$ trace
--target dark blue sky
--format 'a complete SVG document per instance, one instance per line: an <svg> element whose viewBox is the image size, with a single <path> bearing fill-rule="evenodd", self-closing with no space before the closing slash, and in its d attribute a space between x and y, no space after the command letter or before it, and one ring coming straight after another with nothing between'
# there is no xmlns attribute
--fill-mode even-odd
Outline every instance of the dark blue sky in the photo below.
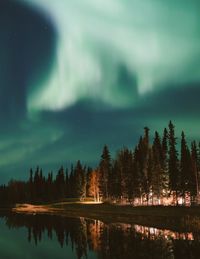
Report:
<svg viewBox="0 0 200 259"><path fill-rule="evenodd" d="M145 126L150 127L152 136L157 129L161 132L171 118L176 125L178 136L183 128L189 139L199 139L200 124L199 120L200 68L200 18L198 12L200 5L198 1L177 0L164 2L160 0L129 1L111 0L94 1L88 0L79 1L61 0L54 1L46 0L31 0L17 1L1 0L0 5L0 119L1 123L0 132L0 179L3 183L13 177L21 179L28 176L30 167L42 166L46 172L50 169L57 169L61 164L68 165L79 159L90 165L95 165L99 159L103 145L107 143L113 153L123 146L134 147Z"/></svg>

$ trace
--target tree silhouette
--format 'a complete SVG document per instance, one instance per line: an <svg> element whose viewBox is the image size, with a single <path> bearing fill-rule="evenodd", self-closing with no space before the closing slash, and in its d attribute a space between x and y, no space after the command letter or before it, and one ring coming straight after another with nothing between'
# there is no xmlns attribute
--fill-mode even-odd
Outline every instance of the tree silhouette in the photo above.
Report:
<svg viewBox="0 0 200 259"><path fill-rule="evenodd" d="M78 160L76 166L74 170L74 174L75 188L75 197L80 198L84 198L86 195L86 178L85 171L80 162L80 160Z"/></svg>
<svg viewBox="0 0 200 259"><path fill-rule="evenodd" d="M188 205L200 202L199 195L200 173L200 150L199 145L194 140L189 146L183 131L181 135L180 148L180 156L177 150L178 143L175 133L175 127L170 120L168 127L168 131L165 127L162 137L156 130L153 138L149 136L150 129L145 126L143 134L133 150L125 147L117 152L115 157L111 158L110 152L106 144L103 148L102 154L99 162L97 168L86 167L81 164L79 159L75 165L71 165L70 171L62 166L58 169L54 179L52 172L45 173L38 165L34 171L31 167L29 174L28 181L10 180L8 184L0 186L0 204L13 204L21 202L42 203L42 202L64 200L67 198L72 198L83 199L88 196L96 201L104 201L124 203L130 203L136 205L169 204L177 205L183 203ZM173 196L173 204L171 201Z"/></svg>
<svg viewBox="0 0 200 259"><path fill-rule="evenodd" d="M99 183L100 195L106 199L108 199L108 184L109 176L111 173L111 162L110 153L107 146L105 145L103 149L102 155L101 156L101 160L99 166L99 171L100 179Z"/></svg>
<svg viewBox="0 0 200 259"><path fill-rule="evenodd" d="M174 129L175 128L171 121L169 123L169 160L168 164L169 176L169 186L171 191L174 192L174 201L178 206L178 193L180 189L180 181L179 168L178 153L176 149L176 139Z"/></svg>

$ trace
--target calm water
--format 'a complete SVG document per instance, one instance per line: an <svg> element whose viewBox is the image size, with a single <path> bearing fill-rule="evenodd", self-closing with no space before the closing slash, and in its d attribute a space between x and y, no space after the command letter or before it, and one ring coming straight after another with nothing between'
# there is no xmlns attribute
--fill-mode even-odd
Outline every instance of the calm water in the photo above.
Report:
<svg viewBox="0 0 200 259"><path fill-rule="evenodd" d="M52 259L99 258L105 259L109 258L116 259L127 259L150 258L154 259L159 258L187 258L200 258L200 238L198 233L180 233L167 230L161 230L137 225L123 224L105 224L97 220L90 220L82 218L67 218L56 216L34 215L21 215L12 214L8 215L1 215L0 224L0 258L6 259L13 258L26 259L39 258Z"/></svg>

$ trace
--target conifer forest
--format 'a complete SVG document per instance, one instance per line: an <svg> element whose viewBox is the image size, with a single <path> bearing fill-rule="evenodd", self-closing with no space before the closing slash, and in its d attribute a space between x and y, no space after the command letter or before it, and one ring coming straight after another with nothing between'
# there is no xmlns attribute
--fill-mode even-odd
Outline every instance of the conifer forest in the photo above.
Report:
<svg viewBox="0 0 200 259"><path fill-rule="evenodd" d="M76 164L71 166L70 170L61 166L55 176L52 171L46 175L38 165L34 171L31 167L29 177L27 181L12 180L6 185L1 185L0 190L0 200L1 204L11 204L25 202L37 203L61 200L68 198L76 198L82 200L89 197L96 202L105 202L122 204L143 205L181 205L189 206L199 203L200 167L200 144L195 141L188 143L183 130L179 139L175 136L175 125L170 121L168 127L164 129L161 136L156 130L151 142L149 128L145 126L143 134L134 149L124 147L116 153L116 156L112 159L108 146L104 145L98 166L94 168L84 165L78 160Z"/></svg>

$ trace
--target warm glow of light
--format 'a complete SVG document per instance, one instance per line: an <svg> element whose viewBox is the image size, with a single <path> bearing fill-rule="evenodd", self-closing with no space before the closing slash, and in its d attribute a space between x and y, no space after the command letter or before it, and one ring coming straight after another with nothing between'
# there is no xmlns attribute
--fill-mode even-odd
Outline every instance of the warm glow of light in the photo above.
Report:
<svg viewBox="0 0 200 259"><path fill-rule="evenodd" d="M48 212L49 210L49 208L48 207L35 205L29 204L16 204L16 207L12 209L15 212L19 213L23 212L32 214L44 212Z"/></svg>
<svg viewBox="0 0 200 259"><path fill-rule="evenodd" d="M81 201L80 204L101 204L104 202L100 201Z"/></svg>
<svg viewBox="0 0 200 259"><path fill-rule="evenodd" d="M48 212L52 212L58 210L44 205L40 205L24 204L16 204L16 206L11 210L17 213L25 213L32 214ZM97 201L99 202L93 201L81 201L76 203L83 204L100 204L103 202L101 201ZM74 202L62 202L64 203L60 203L60 205L74 204Z"/></svg>
<svg viewBox="0 0 200 259"><path fill-rule="evenodd" d="M179 239L186 240L194 240L193 234L191 232L187 233L182 233L174 232L170 230L164 230L151 227L148 227L139 225L135 225L134 227L137 233L139 233L146 237L151 238L149 239L153 240L156 238L170 239L177 240L181 240Z"/></svg>
<svg viewBox="0 0 200 259"><path fill-rule="evenodd" d="M181 205L184 203L183 198L181 197L179 198L178 199L178 204Z"/></svg>

